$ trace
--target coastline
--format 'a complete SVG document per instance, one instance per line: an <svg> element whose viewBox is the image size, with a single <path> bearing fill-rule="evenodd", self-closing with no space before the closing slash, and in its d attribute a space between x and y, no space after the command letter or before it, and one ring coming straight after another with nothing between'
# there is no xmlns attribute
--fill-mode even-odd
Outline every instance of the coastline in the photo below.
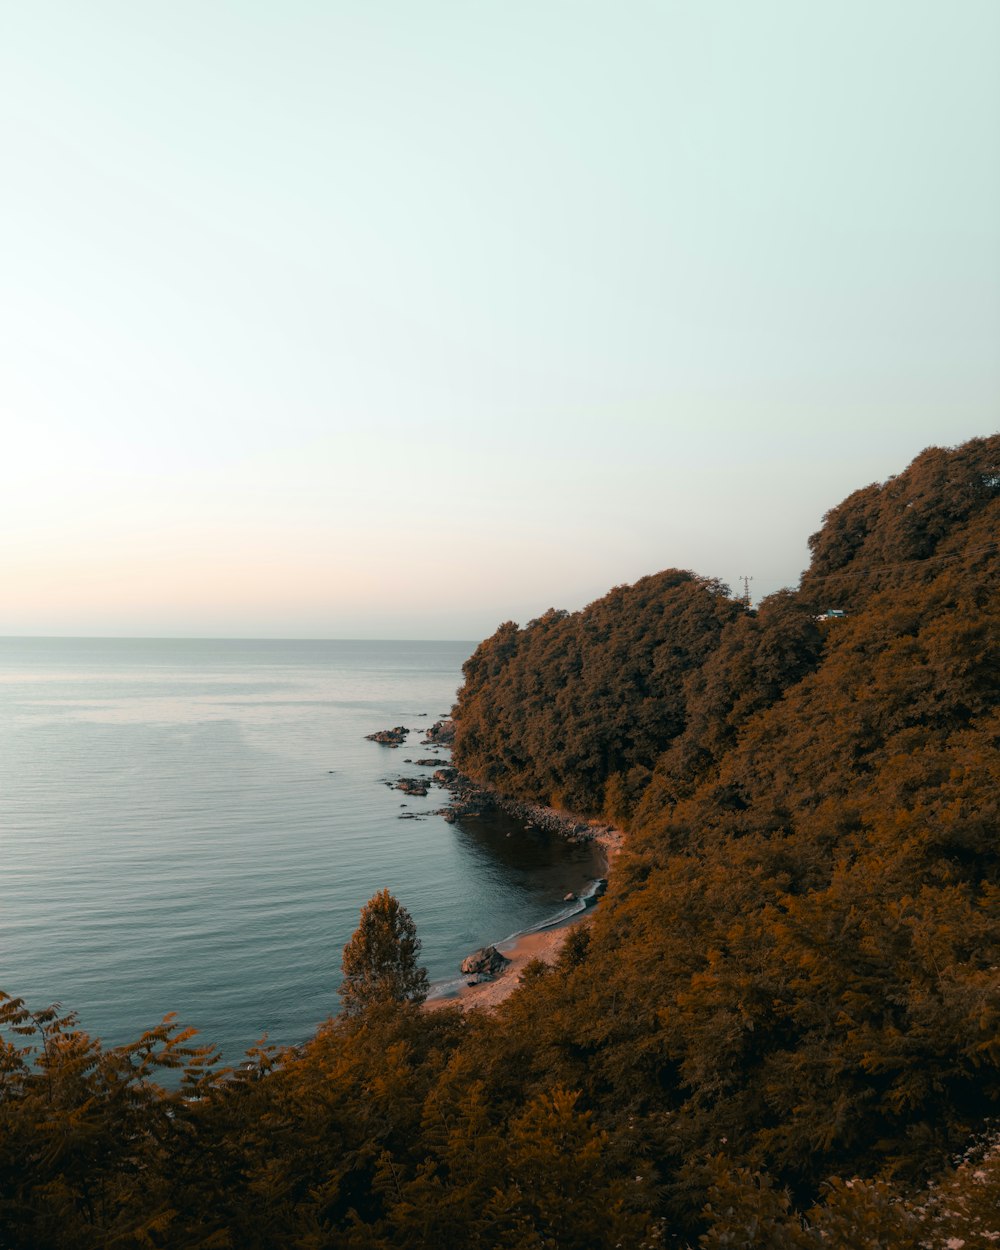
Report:
<svg viewBox="0 0 1000 1250"><path fill-rule="evenodd" d="M592 903L572 915L545 928L516 935L494 945L509 962L493 979L471 984L464 982L451 992L443 991L425 1001L423 1010L435 1010L457 1006L463 1011L478 1010L492 1010L516 990L525 967L535 959L550 966L556 962L570 929L581 923L589 923L600 897L595 894ZM534 810L547 813L546 827L552 829L558 822L577 831L585 823L592 830L590 838L600 850L604 858L606 875L624 843L625 833L599 822L587 822L571 814L547 808Z"/></svg>
<svg viewBox="0 0 1000 1250"><path fill-rule="evenodd" d="M625 842L625 833L603 820L513 798L463 772L450 760L456 726L450 717L445 717L426 728L419 746L448 753L444 759L403 760L407 764L434 769L432 776L403 777L384 783L409 794L426 795L432 786L447 791L448 803L434 813L451 823L488 812L500 812L525 826L576 844L591 844L603 860L603 876L593 880L591 892L573 900L583 904L576 912L557 914L546 924L499 941L484 943L483 949L496 949L507 960L500 972L471 980L461 974L433 984L423 1009L432 1010L458 1005L462 1010L491 1010L513 993L527 964L536 959L547 965L555 964L570 928L589 919L603 893L611 865ZM403 746L411 730L399 726L367 735L368 740L393 748Z"/></svg>

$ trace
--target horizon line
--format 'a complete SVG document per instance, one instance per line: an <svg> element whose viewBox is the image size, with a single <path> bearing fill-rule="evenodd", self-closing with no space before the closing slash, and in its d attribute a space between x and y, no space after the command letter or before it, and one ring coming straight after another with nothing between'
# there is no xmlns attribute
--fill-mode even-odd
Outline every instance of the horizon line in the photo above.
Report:
<svg viewBox="0 0 1000 1250"><path fill-rule="evenodd" d="M179 634L173 635L161 634L41 634L0 634L0 641L47 640L80 641L263 641L286 642L355 642L360 643L383 642L402 643L425 642L459 642L463 643L481 641L468 638L415 638L410 637L390 638L347 638L304 636L298 637L271 635L197 635Z"/></svg>

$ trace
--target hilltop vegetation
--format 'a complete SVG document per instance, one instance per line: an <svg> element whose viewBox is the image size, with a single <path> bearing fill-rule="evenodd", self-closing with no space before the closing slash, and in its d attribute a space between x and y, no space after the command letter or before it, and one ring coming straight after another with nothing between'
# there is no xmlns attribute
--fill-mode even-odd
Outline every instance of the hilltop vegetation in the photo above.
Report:
<svg viewBox="0 0 1000 1250"><path fill-rule="evenodd" d="M617 819L631 834L592 924L573 930L555 969L535 968L495 1016L473 1017L379 1000L335 1019L306 1047L277 1056L257 1052L248 1072L226 1079L163 1029L128 1051L104 1053L58 1016L29 1017L7 1004L8 1046L0 1055L0 1241L5 1246L463 1247L744 1246L989 1246L999 1241L1000 1162L992 1120L1000 1110L1000 862L998 858L1000 619L1000 437L928 451L899 476L856 492L827 515L799 590L781 592L751 611L718 583L675 569L617 589L580 613L549 612L523 629L507 622L469 660L457 706L456 763L507 794ZM145 1080L156 1062L189 1064L188 1097L165 1092ZM844 620L816 620L831 605L849 613ZM45 1041L41 1068L22 1050Z"/></svg>
<svg viewBox="0 0 1000 1250"><path fill-rule="evenodd" d="M827 686L866 680L866 658L847 663L854 642L877 649L885 639L895 652L883 668L909 669L920 702L910 713L915 724L932 715L938 728L948 728L937 703L976 679L963 660L986 675L991 659L986 608L997 559L998 439L977 440L953 451L929 448L900 476L859 490L827 514L823 529L809 539L813 559L798 592L781 591L750 612L720 582L672 569L616 589L579 613L551 610L524 628L505 622L466 663L457 711L456 761L465 771L515 796L629 821L645 799L636 827L673 820L672 805L711 775L732 749L743 726L778 703L784 694L822 667ZM884 704L883 721L906 695L892 685L869 692L870 705ZM832 605L846 609L850 620L821 623L815 619ZM979 707L991 694L988 680L977 697Z"/></svg>

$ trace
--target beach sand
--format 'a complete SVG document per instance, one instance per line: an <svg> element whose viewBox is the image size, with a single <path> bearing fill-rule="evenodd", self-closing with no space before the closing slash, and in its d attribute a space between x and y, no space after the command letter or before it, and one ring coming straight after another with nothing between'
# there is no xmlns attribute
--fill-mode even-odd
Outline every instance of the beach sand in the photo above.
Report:
<svg viewBox="0 0 1000 1250"><path fill-rule="evenodd" d="M554 964L570 928L580 923L586 923L594 913L595 908L591 907L574 915L559 925L541 931L524 934L500 943L495 946L510 962L494 980L471 985L463 984L455 995L430 999L424 1005L428 1011L448 1006L459 1006L465 1011L476 1009L491 1010L513 993L519 983L521 974L528 963L536 959L548 965ZM601 831L595 838L595 843L600 846L606 861L605 874L623 844L624 835L616 830Z"/></svg>

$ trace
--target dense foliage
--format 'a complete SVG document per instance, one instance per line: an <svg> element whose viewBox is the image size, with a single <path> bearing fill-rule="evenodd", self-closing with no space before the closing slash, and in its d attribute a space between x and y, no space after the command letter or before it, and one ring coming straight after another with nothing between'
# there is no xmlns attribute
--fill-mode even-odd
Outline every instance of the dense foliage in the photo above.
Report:
<svg viewBox="0 0 1000 1250"><path fill-rule="evenodd" d="M386 888L371 898L362 909L357 930L343 952L342 964L343 978L339 991L343 1010L349 1014L357 1013L376 1003L424 1002L429 988L426 969L417 963L421 947L412 916Z"/></svg>
<svg viewBox="0 0 1000 1250"><path fill-rule="evenodd" d="M606 804L615 811L644 788L655 760L686 725L688 693L684 679L698 671L719 644L721 634L743 611L721 584L673 569L615 589L581 613L551 610L522 630L509 621L479 647L464 667L465 682L458 703L455 759L465 771L513 796L586 812L600 811Z"/></svg>
<svg viewBox="0 0 1000 1250"><path fill-rule="evenodd" d="M54 1010L31 1015L16 999L0 1005L0 1244L4 1247L427 1247L593 1248L646 1246L983 1248L1000 1243L1000 859L998 851L1000 437L924 453L900 476L857 492L827 516L799 591L777 594L751 613L716 583L671 571L616 590L580 614L550 613L522 630L506 624L470 660L458 705L457 754L466 769L503 790L622 818L631 834L591 925L573 930L555 969L530 968L516 994L492 1016L376 999L331 1021L308 1046L277 1055L257 1050L240 1073L221 1072L168 1022L131 1046L105 1051ZM150 1079L163 1064L186 1070L181 1088L167 1091ZM848 617L816 620L830 606Z"/></svg>

